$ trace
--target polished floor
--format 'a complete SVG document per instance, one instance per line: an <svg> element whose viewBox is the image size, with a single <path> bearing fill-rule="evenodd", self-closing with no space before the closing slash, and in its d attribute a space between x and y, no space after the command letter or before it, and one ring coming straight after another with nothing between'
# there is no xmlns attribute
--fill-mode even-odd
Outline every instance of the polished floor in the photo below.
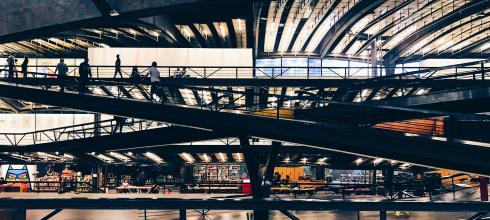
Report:
<svg viewBox="0 0 490 220"><path fill-rule="evenodd" d="M63 210L59 213L50 219L55 220L103 220L164 219L178 219L179 215L178 211L172 210L149 210L145 212L144 210ZM48 193L0 193L0 198L71 198L75 197L88 198L196 198L209 198L226 196L223 194L182 194L178 193L164 194L117 194L113 193L105 194L74 194L68 193L64 194ZM336 220L349 220L353 219L368 220L379 219L379 212L354 212L332 211L328 212L304 211L291 211L295 216L303 220L329 219ZM451 220L468 219L476 213L454 213L432 212L388 212L388 219L395 220L401 219L406 220ZM215 210L207 212L203 212L203 210L187 210L187 219L192 220L202 220L206 219L215 220L225 220L250 219L251 211L225 211ZM478 187L459 191L454 194L450 193L439 196L434 196L432 200L443 201L478 201L480 197ZM53 210L27 210L27 220L34 220L41 219ZM378 200L384 198L380 196L350 196L345 199L362 200ZM285 220L290 218L279 212L274 211L269 214L273 220ZM331 199L332 195L320 193L311 198L320 199ZM429 197L415 199L424 201L429 200ZM280 198L292 198L288 195L281 195Z"/></svg>

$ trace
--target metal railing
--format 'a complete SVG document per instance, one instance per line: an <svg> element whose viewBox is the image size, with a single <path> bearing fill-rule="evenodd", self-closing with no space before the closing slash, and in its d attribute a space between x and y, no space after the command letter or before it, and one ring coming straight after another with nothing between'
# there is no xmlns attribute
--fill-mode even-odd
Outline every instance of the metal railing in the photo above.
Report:
<svg viewBox="0 0 490 220"><path fill-rule="evenodd" d="M227 105L223 100L227 97L235 100L242 99L246 96L246 92L242 92L239 97L226 95L226 93L235 93L235 92L212 90L210 89L206 91L202 90L196 92L202 96L197 100L195 105L190 104L183 101L183 97L179 97L180 91L163 91L162 87L158 88L157 97L156 101L150 94L149 87L138 82L133 83L120 81L114 82L111 83L116 86L112 91L106 88L96 86L90 88L90 92L97 95L106 96L117 98L132 99L142 101L155 101L168 104L175 104L196 107L205 110L217 111L232 110L239 110L243 113L251 113L258 116L269 117L280 119L294 119L294 112L291 112L297 107L291 104L288 109L276 104L280 101L278 96L275 101L266 102L266 106L260 106L265 103L260 103ZM17 146L25 140L27 136L33 136L30 139L32 143L39 143L38 139L43 136L47 137L42 141L55 141L64 134L69 138L77 137L81 138L86 137L85 134L79 134L75 132L69 133L65 132L57 133L51 130L48 132L42 132L34 134L2 134L11 145ZM439 124L435 128L418 125L413 122L395 122L401 125L404 125L405 129L398 128L394 128L393 124L385 124L381 127L390 130L433 136L440 136L444 134L441 129ZM294 102L297 101L302 101L302 97L284 97L284 101ZM42 73L36 73L28 72L35 76L39 75L50 76ZM327 100L315 100L318 102L324 102L327 104L331 102ZM13 80L19 84L23 84L23 80ZM137 95L131 95L131 91L139 91ZM456 66L453 68L469 68L474 69L474 67L462 67ZM209 99L207 101L203 92L206 92ZM175 90L186 89L185 88L174 88ZM409 132L405 132L409 128L413 129ZM44 133L53 133L49 136ZM96 79L104 81L109 79ZM420 71L416 74L419 74L424 71ZM433 74L430 72L425 72L428 74ZM160 95L164 93L169 95ZM440 71L441 69L435 70Z"/></svg>
<svg viewBox="0 0 490 220"><path fill-rule="evenodd" d="M156 66L160 73L161 77L182 78L203 78L249 79L253 78L272 79L383 79L436 79L441 78L480 79L484 79L490 69L488 60L438 67L377 67L367 66L355 67L329 66L323 67L301 66L262 66L258 67L238 66ZM20 66L14 66L14 78L36 77L37 78L56 78L55 72L56 66L52 65L37 65L35 66L28 66L27 73L23 74ZM114 66L100 65L91 66L91 70L93 79L100 79L121 78L119 74L115 74L116 70ZM130 78L132 74L133 66L121 66L121 71L124 78ZM8 78L9 73L9 67L5 65L0 65L0 77ZM136 66L138 74L147 76L150 66ZM69 69L68 76L78 76L78 66L68 66ZM34 75L30 73L41 73L41 75Z"/></svg>
<svg viewBox="0 0 490 220"><path fill-rule="evenodd" d="M85 123L62 127L54 128L22 133L0 133L0 144L7 145L18 146L47 143L94 137L96 136L109 135L122 131L123 133L137 131L141 131L168 125L164 123L150 121L127 119L131 121L121 123L114 119L109 120L105 120L98 122Z"/></svg>

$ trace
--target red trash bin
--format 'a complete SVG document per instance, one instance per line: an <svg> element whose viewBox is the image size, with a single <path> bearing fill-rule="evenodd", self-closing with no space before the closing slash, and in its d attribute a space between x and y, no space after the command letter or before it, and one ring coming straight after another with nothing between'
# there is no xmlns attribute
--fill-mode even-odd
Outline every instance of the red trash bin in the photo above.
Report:
<svg viewBox="0 0 490 220"><path fill-rule="evenodd" d="M246 194L248 195L252 194L252 189L250 181L250 179L242 179L241 184L241 192L242 194Z"/></svg>

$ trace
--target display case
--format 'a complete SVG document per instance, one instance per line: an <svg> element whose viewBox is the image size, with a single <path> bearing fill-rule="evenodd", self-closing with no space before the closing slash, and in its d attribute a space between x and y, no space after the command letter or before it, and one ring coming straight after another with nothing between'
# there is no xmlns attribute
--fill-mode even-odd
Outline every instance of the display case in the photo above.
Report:
<svg viewBox="0 0 490 220"><path fill-rule="evenodd" d="M129 175L121 175L120 182L121 184L125 183L129 183L127 184L132 185L132 177Z"/></svg>
<svg viewBox="0 0 490 220"><path fill-rule="evenodd" d="M195 164L193 168L193 180L196 182L204 182L209 181L214 182L218 181L219 182L239 182L244 171L241 164Z"/></svg>
<svg viewBox="0 0 490 220"><path fill-rule="evenodd" d="M223 182L228 181L229 181L229 165L218 165L218 180Z"/></svg>
<svg viewBox="0 0 490 220"><path fill-rule="evenodd" d="M207 181L218 181L218 169L217 165L207 165Z"/></svg>
<svg viewBox="0 0 490 220"><path fill-rule="evenodd" d="M33 191L42 192L58 192L60 189L60 177L58 176L43 176L45 177L37 178L36 178L34 183L33 186Z"/></svg>
<svg viewBox="0 0 490 220"><path fill-rule="evenodd" d="M241 169L240 165L230 165L229 174L229 181L232 182L239 182L241 177Z"/></svg>
<svg viewBox="0 0 490 220"><path fill-rule="evenodd" d="M194 181L206 181L206 165L197 165L193 167L194 171L193 175Z"/></svg>
<svg viewBox="0 0 490 220"><path fill-rule="evenodd" d="M117 187L117 180L116 176L112 173L108 173L107 178L106 187L113 189L116 187Z"/></svg>

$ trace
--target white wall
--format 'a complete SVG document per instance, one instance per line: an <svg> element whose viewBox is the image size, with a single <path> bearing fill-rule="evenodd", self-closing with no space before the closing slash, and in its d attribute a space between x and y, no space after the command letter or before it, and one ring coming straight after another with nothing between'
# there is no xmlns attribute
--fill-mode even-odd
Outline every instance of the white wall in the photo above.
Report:
<svg viewBox="0 0 490 220"><path fill-rule="evenodd" d="M131 66L135 65L142 66L150 66L152 61L156 61L159 66L231 66L229 67L240 66L249 67L253 65L252 58L252 49L219 49L197 48L88 48L88 55L91 65L114 65L117 53L120 55L122 66Z"/></svg>
<svg viewBox="0 0 490 220"><path fill-rule="evenodd" d="M484 59L427 59L420 62L420 67L439 67L453 65L461 64L466 63L483 60Z"/></svg>
<svg viewBox="0 0 490 220"><path fill-rule="evenodd" d="M31 132L36 129L38 130L55 128L59 127L70 126L74 124L91 123L94 119L94 114L36 114L0 114L0 133L18 133Z"/></svg>

